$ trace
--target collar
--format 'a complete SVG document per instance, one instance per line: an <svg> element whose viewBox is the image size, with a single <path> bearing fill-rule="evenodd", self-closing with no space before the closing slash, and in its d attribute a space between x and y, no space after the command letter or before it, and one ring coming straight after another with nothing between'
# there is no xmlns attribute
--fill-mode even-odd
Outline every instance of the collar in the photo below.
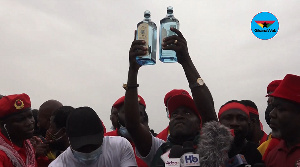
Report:
<svg viewBox="0 0 300 167"><path fill-rule="evenodd" d="M290 152L291 151L297 148L300 148L300 143L297 144L297 145L290 147L292 148L287 148L286 142L283 140L281 140L278 145L278 151Z"/></svg>

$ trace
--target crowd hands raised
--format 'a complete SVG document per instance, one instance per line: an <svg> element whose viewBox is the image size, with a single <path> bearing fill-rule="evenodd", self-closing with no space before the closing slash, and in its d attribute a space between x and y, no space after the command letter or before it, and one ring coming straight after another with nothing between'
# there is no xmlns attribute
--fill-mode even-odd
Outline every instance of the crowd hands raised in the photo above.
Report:
<svg viewBox="0 0 300 167"><path fill-rule="evenodd" d="M56 167L77 167L81 166L98 167L120 167L137 166L141 167L174 166L227 167L247 166L288 167L300 166L300 76L288 74L281 80L273 80L267 87L268 106L265 112L265 118L272 131L269 135L263 131L258 109L254 102L250 100L230 100L220 107L218 115L215 111L212 95L194 65L188 51L187 42L179 30L171 28L177 35L166 37L163 41L163 50L175 50L178 61L184 71L191 91L191 95L184 89L173 89L165 95L164 102L169 120L169 125L161 132L157 134L149 127L149 119L146 110L146 102L138 93L138 72L141 67L136 61L136 57L147 54L147 49L144 45L146 41L134 40L129 51L129 60L128 79L125 87L125 95L116 100L112 105L110 118L113 130L108 133L100 118L92 108L88 107L74 108L70 106L64 106L61 102L54 100L49 100L43 103L38 110L32 110L30 98L26 93L3 96L0 96L0 167L41 167L45 166Z"/></svg>

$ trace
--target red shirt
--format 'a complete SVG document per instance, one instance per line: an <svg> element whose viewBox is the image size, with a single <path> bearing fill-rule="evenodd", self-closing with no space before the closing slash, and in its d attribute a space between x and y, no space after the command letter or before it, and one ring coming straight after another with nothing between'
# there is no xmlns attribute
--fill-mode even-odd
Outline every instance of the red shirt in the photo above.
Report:
<svg viewBox="0 0 300 167"><path fill-rule="evenodd" d="M169 126L167 127L156 136L156 137L165 141L166 141L169 134Z"/></svg>
<svg viewBox="0 0 300 167"><path fill-rule="evenodd" d="M0 167L14 167L12 163L11 162L10 158L8 158L8 157L4 151L0 150ZM26 158L27 158L25 146L25 140L22 148L21 148L14 144L13 145L13 146L18 153L26 164ZM10 145L12 144L0 131L0 135L4 140L4 141ZM35 161L35 167L37 167L37 163ZM34 157L36 156L34 155L33 155Z"/></svg>
<svg viewBox="0 0 300 167"><path fill-rule="evenodd" d="M131 144L133 148L134 152L138 167L148 167L148 166L143 160L136 156L135 147L134 143L130 141L129 141ZM105 133L104 136L119 136L117 132L117 128L116 130Z"/></svg>
<svg viewBox="0 0 300 167"><path fill-rule="evenodd" d="M277 146L273 149L270 151L265 160L265 163L267 167L300 167L300 143L293 147L289 149L287 148L284 140L281 140Z"/></svg>

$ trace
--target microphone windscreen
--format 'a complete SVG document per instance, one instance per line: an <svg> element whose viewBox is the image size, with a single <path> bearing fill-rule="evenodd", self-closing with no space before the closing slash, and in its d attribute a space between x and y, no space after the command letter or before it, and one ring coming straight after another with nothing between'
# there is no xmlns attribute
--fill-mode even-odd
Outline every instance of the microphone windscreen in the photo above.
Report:
<svg viewBox="0 0 300 167"><path fill-rule="evenodd" d="M202 167L216 167L223 166L228 159L228 152L230 148L231 144L233 140L233 136L231 134L230 129L226 127L218 122L214 121L209 122L205 123L201 130L200 137L197 150L196 151L197 154L199 154L199 159L201 166Z"/></svg>
<svg viewBox="0 0 300 167"><path fill-rule="evenodd" d="M179 158L184 154L184 150L183 150L182 146L178 145L174 145L174 147L173 145L170 151L169 158Z"/></svg>
<svg viewBox="0 0 300 167"><path fill-rule="evenodd" d="M165 144L164 142L161 146L161 148L164 154L166 152L170 149L171 149L171 146L167 141Z"/></svg>
<svg viewBox="0 0 300 167"><path fill-rule="evenodd" d="M194 148L193 143L192 141L187 141L183 143L183 149L184 153L193 152L194 152Z"/></svg>

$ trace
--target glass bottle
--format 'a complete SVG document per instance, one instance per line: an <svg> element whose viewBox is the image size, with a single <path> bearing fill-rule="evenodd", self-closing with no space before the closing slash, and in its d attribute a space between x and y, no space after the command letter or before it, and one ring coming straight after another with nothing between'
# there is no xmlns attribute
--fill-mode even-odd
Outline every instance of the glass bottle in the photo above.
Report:
<svg viewBox="0 0 300 167"><path fill-rule="evenodd" d="M177 62L177 59L176 52L172 50L163 50L162 47L163 39L170 36L174 35L178 35L177 34L169 29L172 27L178 29L179 29L179 21L174 17L173 12L173 7L169 6L168 8L167 6L167 13L166 17L161 20L160 21L160 28L159 49L159 57L160 61L166 63L170 63Z"/></svg>
<svg viewBox="0 0 300 167"><path fill-rule="evenodd" d="M141 65L152 65L156 64L156 55L157 35L157 28L155 23L151 21L151 16L150 11L146 10L144 13L144 19L140 22L137 25L137 30L136 39L139 40L145 40L146 42L145 46L147 46L148 47L147 54L142 56L136 57L137 63Z"/></svg>

